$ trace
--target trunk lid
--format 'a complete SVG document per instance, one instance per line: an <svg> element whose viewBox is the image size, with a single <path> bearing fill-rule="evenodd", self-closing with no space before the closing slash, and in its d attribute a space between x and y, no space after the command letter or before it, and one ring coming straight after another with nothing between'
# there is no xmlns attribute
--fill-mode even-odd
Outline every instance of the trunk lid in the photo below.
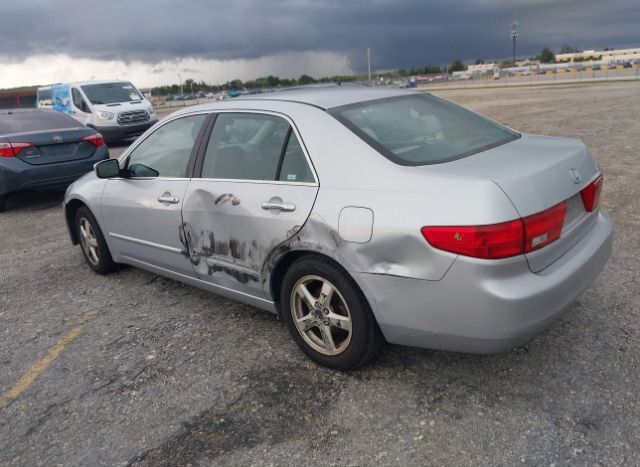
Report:
<svg viewBox="0 0 640 467"><path fill-rule="evenodd" d="M33 145L22 148L16 157L25 162L32 165L41 165L85 159L91 157L97 148L91 141L83 141L82 138L96 133L88 128L74 128L31 132L23 132L6 135L5 139L11 143L29 143Z"/></svg>
<svg viewBox="0 0 640 467"><path fill-rule="evenodd" d="M550 265L582 238L593 224L597 210L590 213L586 211L579 192L598 176L598 169L589 151L581 141L577 140L524 134L519 139L509 143L457 161L430 167L429 170L470 178L479 178L491 180L498 185L511 201L521 217L529 216L546 210L563 201L567 201L567 211L561 235L558 240L538 250L525 254L532 272L538 272Z"/></svg>

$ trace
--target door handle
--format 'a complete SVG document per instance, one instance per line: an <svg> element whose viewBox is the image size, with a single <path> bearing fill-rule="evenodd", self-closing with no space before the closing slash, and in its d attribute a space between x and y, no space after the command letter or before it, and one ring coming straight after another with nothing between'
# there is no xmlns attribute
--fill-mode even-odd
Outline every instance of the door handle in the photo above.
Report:
<svg viewBox="0 0 640 467"><path fill-rule="evenodd" d="M295 210L296 206L293 204L287 203L265 202L263 203L262 204L262 209L267 210L275 209L278 210L287 212L291 212Z"/></svg>
<svg viewBox="0 0 640 467"><path fill-rule="evenodd" d="M179 203L180 199L177 197L173 196L169 193L164 193L164 194L158 197L157 200L158 202L162 203L175 204Z"/></svg>

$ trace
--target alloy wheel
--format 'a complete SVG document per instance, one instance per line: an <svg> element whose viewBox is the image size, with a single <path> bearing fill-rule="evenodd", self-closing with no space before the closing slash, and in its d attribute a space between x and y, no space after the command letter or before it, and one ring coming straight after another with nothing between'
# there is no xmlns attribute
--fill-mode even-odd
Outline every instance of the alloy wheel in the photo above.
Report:
<svg viewBox="0 0 640 467"><path fill-rule="evenodd" d="M339 290L329 281L319 276L309 275L299 279L293 288L290 299L291 311L296 328L307 344L320 353L331 356L340 354L347 348L351 340L352 332L352 321L348 305Z"/></svg>
<svg viewBox="0 0 640 467"><path fill-rule="evenodd" d="M82 217L79 222L80 244L87 258L92 265L97 266L100 260L100 255L98 241L90 222L84 217Z"/></svg>

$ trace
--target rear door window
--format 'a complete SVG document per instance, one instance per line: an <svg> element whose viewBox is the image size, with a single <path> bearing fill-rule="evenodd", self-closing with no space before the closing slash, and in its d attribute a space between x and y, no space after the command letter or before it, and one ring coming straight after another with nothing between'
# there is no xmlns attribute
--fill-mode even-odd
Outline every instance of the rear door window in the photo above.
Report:
<svg viewBox="0 0 640 467"><path fill-rule="evenodd" d="M220 179L307 182L313 182L313 176L299 142L287 120L277 116L254 113L221 113L217 117L206 151L202 171L202 177Z"/></svg>
<svg viewBox="0 0 640 467"><path fill-rule="evenodd" d="M153 132L134 149L128 157L127 167L132 177L175 177L182 178L187 176L187 169L191 153L199 132L208 114L199 114L175 119L165 124Z"/></svg>

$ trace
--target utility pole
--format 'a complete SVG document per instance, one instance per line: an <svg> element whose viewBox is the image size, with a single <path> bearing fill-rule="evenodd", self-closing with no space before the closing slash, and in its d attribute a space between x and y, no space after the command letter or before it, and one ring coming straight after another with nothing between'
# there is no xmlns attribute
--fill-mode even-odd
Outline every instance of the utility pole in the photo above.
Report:
<svg viewBox="0 0 640 467"><path fill-rule="evenodd" d="M518 30L519 23L515 21L513 21L511 27L512 27L510 36L513 42L513 59L512 64L515 68L516 64L516 43L518 36Z"/></svg>
<svg viewBox="0 0 640 467"><path fill-rule="evenodd" d="M180 82L180 87L181 95L184 95L182 84L181 74L179 72L178 74Z"/></svg>
<svg viewBox="0 0 640 467"><path fill-rule="evenodd" d="M367 53L368 73L368 84L371 85L371 79L372 81L371 74L371 49L369 48L367 48Z"/></svg>

